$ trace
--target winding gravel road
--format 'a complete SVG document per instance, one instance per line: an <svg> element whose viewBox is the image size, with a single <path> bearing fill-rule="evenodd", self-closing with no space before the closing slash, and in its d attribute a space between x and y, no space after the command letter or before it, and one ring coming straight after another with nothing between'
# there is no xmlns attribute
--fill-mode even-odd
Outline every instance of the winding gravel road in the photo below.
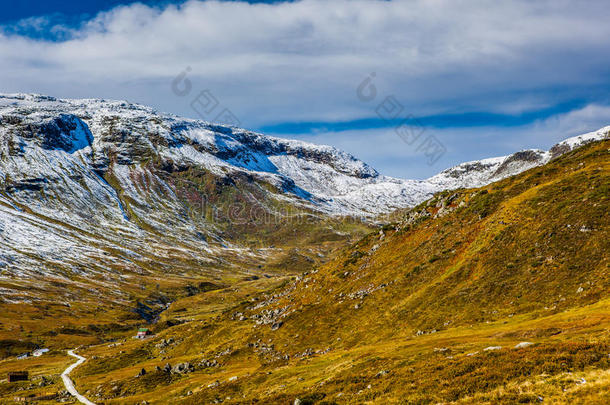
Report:
<svg viewBox="0 0 610 405"><path fill-rule="evenodd" d="M71 356L76 358L79 360L67 368L61 375L62 379L67 390L70 394L77 398L78 401L84 404L89 405L95 405L95 404L79 393L74 386L73 382L68 375L77 367L81 364L86 361L86 358L75 354L73 350L69 350L67 353Z"/></svg>

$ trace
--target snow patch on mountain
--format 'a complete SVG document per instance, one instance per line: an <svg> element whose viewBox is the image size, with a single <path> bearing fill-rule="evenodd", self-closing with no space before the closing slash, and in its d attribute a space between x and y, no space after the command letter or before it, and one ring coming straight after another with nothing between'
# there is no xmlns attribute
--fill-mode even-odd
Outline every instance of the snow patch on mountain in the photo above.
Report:
<svg viewBox="0 0 610 405"><path fill-rule="evenodd" d="M553 146L549 151L552 159L564 153L566 153L572 150L588 143L604 139L610 139L610 126L607 126L596 131L591 132L566 139Z"/></svg>
<svg viewBox="0 0 610 405"><path fill-rule="evenodd" d="M426 182L435 185L439 190L474 187L480 187L547 163L551 160L563 154L588 143L610 138L610 125L596 131L569 138L555 145L548 151L534 149L517 152L510 155L466 162L450 168L426 180Z"/></svg>
<svg viewBox="0 0 610 405"><path fill-rule="evenodd" d="M610 136L610 126L607 126L596 131L573 137L567 139L557 144L558 146L567 145L573 149L581 146L585 144L603 139L608 139Z"/></svg>
<svg viewBox="0 0 610 405"><path fill-rule="evenodd" d="M525 150L510 155L466 162L445 170L426 181L442 189L453 189L467 187L480 187L485 185L522 172L531 168L547 163L551 156L549 152L538 150Z"/></svg>
<svg viewBox="0 0 610 405"><path fill-rule="evenodd" d="M45 288L56 279L83 288L103 288L118 302L127 302L117 285L129 282L130 274L160 274L171 272L188 276L192 270L214 272L230 268L234 274L247 274L250 260L260 261L267 253L240 245L232 230L241 221L254 226L258 218L232 217L234 207L240 213L245 209L278 216L293 215L281 211L286 207L295 208L296 215L320 218L326 215L348 215L369 220L381 213L416 205L442 190L482 186L542 164L585 143L608 137L610 127L561 142L548 151L528 150L506 156L463 163L425 180L405 180L383 176L365 163L333 147L271 137L240 129L158 113L151 108L122 101L88 100L63 100L39 95L0 95L0 280L3 284L0 298L8 302L43 299ZM29 283L36 282L37 289L28 288Z"/></svg>
<svg viewBox="0 0 610 405"><path fill-rule="evenodd" d="M608 136L609 127L563 141L547 151L527 150L505 156L462 163L423 181L397 179L381 175L365 163L333 147L271 137L240 129L159 113L151 108L126 102L90 99L80 100L65 100L39 95L0 95L0 136L3 140L0 175L8 191L17 192L16 198L42 213L56 216L62 199L60 194L70 195L71 208L85 216L91 215L91 206L100 207L111 217L129 217L117 193L101 176L108 172L115 177L125 197L134 203L132 208L144 214L146 209L180 209L172 193L172 187L142 166L151 159L160 159L169 171L198 167L220 177L241 173L271 184L281 191L273 194L274 198L291 201L333 215L350 215L370 217L396 209L416 205L439 191L464 187L479 187L540 165L582 144ZM55 195L57 199L32 198L42 190ZM153 184L163 192L159 196L146 190ZM92 197L98 204L91 204Z"/></svg>
<svg viewBox="0 0 610 405"><path fill-rule="evenodd" d="M1 171L19 176L26 174L48 185L64 181L57 176L58 170L68 177L80 166L84 165L99 175L111 170L126 195L141 207L147 206L143 193L136 185L135 177L140 177L138 165L150 158L159 157L178 171L191 166L196 166L220 176L241 172L269 183L292 196L293 203L309 205L313 209L336 215L371 216L416 203L419 197L418 182L395 179L383 176L365 163L334 147L266 136L248 131L159 113L150 108L121 101L91 100L62 100L51 97L25 94L0 96L0 113L6 138L24 152L21 167L10 167L3 158ZM63 161L50 162L45 155L55 150L65 152L64 156L54 157ZM9 162L19 155L14 146L7 154ZM34 136L15 136L25 131L31 131ZM86 178L100 179L82 174Z"/></svg>

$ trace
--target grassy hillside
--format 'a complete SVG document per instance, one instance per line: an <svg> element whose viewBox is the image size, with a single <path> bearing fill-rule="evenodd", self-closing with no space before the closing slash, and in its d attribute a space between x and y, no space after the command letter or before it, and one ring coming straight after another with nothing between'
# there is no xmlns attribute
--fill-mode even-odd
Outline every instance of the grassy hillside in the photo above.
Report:
<svg viewBox="0 0 610 405"><path fill-rule="evenodd" d="M482 188L443 193L414 209L394 214L393 221L336 254L328 263L316 265L302 275L244 280L173 302L155 326L155 337L141 342L123 333L114 344L90 345L79 352L90 359L73 374L80 391L99 404L134 404L146 401L151 404L260 403L299 404L366 403L562 403L601 404L610 402L610 142L605 140L568 153L546 165ZM165 371L183 362L186 371Z"/></svg>

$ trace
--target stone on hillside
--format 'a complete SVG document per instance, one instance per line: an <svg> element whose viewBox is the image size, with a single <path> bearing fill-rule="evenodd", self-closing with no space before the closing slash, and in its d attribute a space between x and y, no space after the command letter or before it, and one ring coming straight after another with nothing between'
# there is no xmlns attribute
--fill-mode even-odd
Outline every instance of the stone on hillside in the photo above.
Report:
<svg viewBox="0 0 610 405"><path fill-rule="evenodd" d="M483 349L485 351L493 351L502 349L502 346L490 346Z"/></svg>
<svg viewBox="0 0 610 405"><path fill-rule="evenodd" d="M376 375L377 378L382 377L389 374L389 370L381 370L383 371L379 371Z"/></svg>
<svg viewBox="0 0 610 405"><path fill-rule="evenodd" d="M180 363L175 366L171 369L171 372L175 374L185 374L194 371L194 367L189 363L187 362L183 362L185 363Z"/></svg>
<svg viewBox="0 0 610 405"><path fill-rule="evenodd" d="M523 341L525 342L521 342L514 346L515 349L524 348L533 345L533 343L531 342L527 342Z"/></svg>

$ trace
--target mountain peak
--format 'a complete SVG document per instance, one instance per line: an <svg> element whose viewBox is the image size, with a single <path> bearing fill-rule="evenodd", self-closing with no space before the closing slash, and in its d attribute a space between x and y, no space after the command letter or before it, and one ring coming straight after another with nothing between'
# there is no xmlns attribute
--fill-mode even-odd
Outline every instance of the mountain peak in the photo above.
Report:
<svg viewBox="0 0 610 405"><path fill-rule="evenodd" d="M352 215L370 217L396 209L416 205L441 190L464 187L481 186L542 164L584 143L607 136L610 127L568 139L556 145L548 152L537 150L525 150L506 156L462 163L423 181L397 179L381 175L373 168L349 154L330 146L272 137L246 130L157 112L152 108L126 101L97 99L63 99L37 94L0 94L0 112L4 125L2 135L6 140L5 144L34 146L39 137L38 147L45 149L59 149L69 154L81 151L84 156L69 158L89 160L90 169L102 176L109 171L126 171L132 174L141 170L141 165L153 159L162 162L161 166L175 170L202 169L221 177L240 173L269 183L283 192L282 198L289 198L316 210L335 215ZM56 168L47 167L48 171L56 172ZM0 168L3 173L9 174L6 168Z"/></svg>

